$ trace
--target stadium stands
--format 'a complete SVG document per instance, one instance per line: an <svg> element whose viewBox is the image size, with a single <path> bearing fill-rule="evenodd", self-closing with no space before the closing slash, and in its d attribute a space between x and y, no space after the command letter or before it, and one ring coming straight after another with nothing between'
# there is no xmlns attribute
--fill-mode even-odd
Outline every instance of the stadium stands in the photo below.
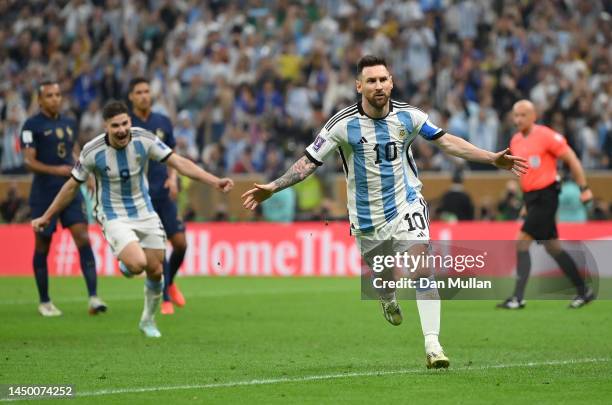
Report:
<svg viewBox="0 0 612 405"><path fill-rule="evenodd" d="M506 146L513 129L508 113L513 102L524 97L533 99L543 120L566 136L588 170L612 168L611 35L610 5L603 2L495 1L376 1L242 2L75 0L43 2L0 1L0 74L3 78L0 90L2 149L0 167L4 174L25 173L17 140L24 118L37 108L35 85L49 74L59 79L65 93L65 113L78 118L82 143L100 132L100 106L110 98L125 98L129 80L136 75L150 76L156 101L154 109L169 114L185 135L185 154L218 174L250 173L269 178L300 154L326 118L355 98L352 79L356 60L364 53L380 53L390 61L395 83L394 97L425 107L434 122L482 147L498 149ZM448 172L455 164L423 141L412 145L419 169ZM341 167L327 164L322 178ZM279 164L266 164L273 154Z"/></svg>

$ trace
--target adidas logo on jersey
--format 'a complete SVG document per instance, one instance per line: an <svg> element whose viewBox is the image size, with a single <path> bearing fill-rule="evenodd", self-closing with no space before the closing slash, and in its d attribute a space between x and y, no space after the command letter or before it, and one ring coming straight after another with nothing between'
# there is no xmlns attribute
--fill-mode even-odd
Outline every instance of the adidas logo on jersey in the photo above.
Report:
<svg viewBox="0 0 612 405"><path fill-rule="evenodd" d="M359 142L361 144L368 143L365 137L362 136Z"/></svg>

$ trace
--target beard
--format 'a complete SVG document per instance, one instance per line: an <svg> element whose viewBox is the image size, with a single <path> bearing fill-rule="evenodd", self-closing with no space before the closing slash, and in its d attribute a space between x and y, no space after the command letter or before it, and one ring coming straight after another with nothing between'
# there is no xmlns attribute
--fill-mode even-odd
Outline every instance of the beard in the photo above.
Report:
<svg viewBox="0 0 612 405"><path fill-rule="evenodd" d="M381 109L385 107L389 100L390 96L384 93L379 93L375 94L371 97L366 97L366 99L371 106L377 109Z"/></svg>

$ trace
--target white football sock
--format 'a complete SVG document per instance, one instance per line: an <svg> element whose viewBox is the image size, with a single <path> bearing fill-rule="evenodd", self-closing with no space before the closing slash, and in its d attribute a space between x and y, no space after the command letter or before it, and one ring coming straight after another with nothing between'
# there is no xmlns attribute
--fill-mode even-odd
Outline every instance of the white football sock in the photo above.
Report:
<svg viewBox="0 0 612 405"><path fill-rule="evenodd" d="M142 321L148 321L153 320L156 313L159 307L162 295L163 287L163 278L159 281L154 281L147 278L145 281L144 296L144 307L143 312L141 318Z"/></svg>
<svg viewBox="0 0 612 405"><path fill-rule="evenodd" d="M439 350L439 346L438 338L440 330L440 321L441 305L437 287L422 289L417 289L416 292L417 305L422 329L425 340L425 347L426 351ZM431 281L435 280L433 276L427 278Z"/></svg>

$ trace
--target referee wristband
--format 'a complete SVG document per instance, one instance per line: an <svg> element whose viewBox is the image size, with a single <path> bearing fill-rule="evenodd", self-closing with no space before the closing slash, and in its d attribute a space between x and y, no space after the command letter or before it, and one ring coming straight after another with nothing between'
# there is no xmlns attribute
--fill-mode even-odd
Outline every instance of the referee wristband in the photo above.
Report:
<svg viewBox="0 0 612 405"><path fill-rule="evenodd" d="M581 192L583 192L589 189L589 186L587 185L583 185L585 186L581 186L579 187Z"/></svg>

